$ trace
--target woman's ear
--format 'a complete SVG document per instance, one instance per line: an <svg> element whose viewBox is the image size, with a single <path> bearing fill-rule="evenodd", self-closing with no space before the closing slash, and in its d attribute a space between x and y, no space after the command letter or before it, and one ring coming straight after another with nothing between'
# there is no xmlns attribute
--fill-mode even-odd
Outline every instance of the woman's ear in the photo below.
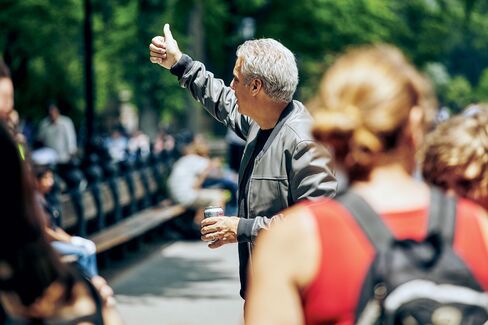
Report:
<svg viewBox="0 0 488 325"><path fill-rule="evenodd" d="M407 134L411 137L411 141L412 141L415 148L419 148L423 144L425 130L424 123L425 114L422 108L418 106L414 106L410 111L407 129Z"/></svg>

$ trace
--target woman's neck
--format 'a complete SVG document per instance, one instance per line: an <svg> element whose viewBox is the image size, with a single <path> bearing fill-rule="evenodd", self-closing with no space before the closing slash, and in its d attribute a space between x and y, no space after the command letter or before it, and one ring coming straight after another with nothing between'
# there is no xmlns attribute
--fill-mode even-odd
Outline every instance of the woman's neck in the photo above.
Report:
<svg viewBox="0 0 488 325"><path fill-rule="evenodd" d="M369 180L365 181L357 181L352 184L352 188L363 196L377 211L382 212L391 211L391 212L428 206L428 187L423 183L413 178L405 169L401 163L396 163L375 168L371 171Z"/></svg>

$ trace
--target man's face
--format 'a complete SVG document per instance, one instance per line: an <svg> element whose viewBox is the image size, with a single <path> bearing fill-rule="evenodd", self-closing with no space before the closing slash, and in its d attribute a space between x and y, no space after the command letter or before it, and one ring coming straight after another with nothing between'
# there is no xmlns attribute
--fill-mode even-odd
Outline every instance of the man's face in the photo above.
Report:
<svg viewBox="0 0 488 325"><path fill-rule="evenodd" d="M55 122L58 119L59 115L59 111L57 107L53 105L51 105L49 109L49 114L51 121Z"/></svg>
<svg viewBox="0 0 488 325"><path fill-rule="evenodd" d="M250 91L250 85L246 85L244 81L244 77L241 72L241 60L242 59L238 58L234 67L233 74L233 79L231 83L231 87L234 91L236 96L238 105L238 109L240 113L247 116L252 117L253 108L254 104L252 100L253 98Z"/></svg>
<svg viewBox="0 0 488 325"><path fill-rule="evenodd" d="M13 109L14 105L14 91L13 84L10 78L1 78L0 81L0 119L7 119L8 116Z"/></svg>

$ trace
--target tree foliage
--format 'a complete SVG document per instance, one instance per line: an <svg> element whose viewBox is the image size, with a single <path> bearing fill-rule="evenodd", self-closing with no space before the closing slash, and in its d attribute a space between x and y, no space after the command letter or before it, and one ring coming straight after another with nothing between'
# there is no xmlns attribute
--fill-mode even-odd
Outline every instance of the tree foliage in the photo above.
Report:
<svg viewBox="0 0 488 325"><path fill-rule="evenodd" d="M211 70L226 81L230 81L237 46L244 40L242 29L243 22L251 19L255 27L255 37L270 37L280 40L296 54L300 71L299 99L305 100L313 94L321 75L337 54L352 45L381 42L392 43L404 50L413 62L433 76L441 102L457 111L470 101L487 100L488 34L488 3L480 0L286 0L115 0L91 0L93 5L94 58L96 111L101 116L108 110L117 111L120 91L129 91L141 115L147 114L154 123L160 121L177 126L184 126L187 120L185 92L181 91L174 77L148 62L148 44L153 36L160 34L164 23L169 22L181 48L205 62ZM83 0L0 0L0 52L11 68L16 88L16 106L22 116L37 119L44 115L44 108L49 100L55 100L80 125L85 107L83 73ZM203 39L199 40L192 34L197 4L201 9L201 28ZM203 53L195 53L195 42L200 42Z"/></svg>

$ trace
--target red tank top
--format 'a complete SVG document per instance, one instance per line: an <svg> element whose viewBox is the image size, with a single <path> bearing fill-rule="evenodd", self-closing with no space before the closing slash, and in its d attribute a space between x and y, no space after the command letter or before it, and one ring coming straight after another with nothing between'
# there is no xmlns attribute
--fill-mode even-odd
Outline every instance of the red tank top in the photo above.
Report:
<svg viewBox="0 0 488 325"><path fill-rule="evenodd" d="M364 279L376 252L366 236L346 209L336 201L324 200L305 204L314 216L320 241L321 259L317 276L302 293L302 301L305 319L307 324L353 324L355 319L355 311ZM458 200L455 236L453 247L458 256L462 259L484 289L488 292L488 252L485 246L479 224L479 207L465 200ZM421 209L380 215L383 221L398 239L407 239L421 240L427 235L428 207Z"/></svg>

